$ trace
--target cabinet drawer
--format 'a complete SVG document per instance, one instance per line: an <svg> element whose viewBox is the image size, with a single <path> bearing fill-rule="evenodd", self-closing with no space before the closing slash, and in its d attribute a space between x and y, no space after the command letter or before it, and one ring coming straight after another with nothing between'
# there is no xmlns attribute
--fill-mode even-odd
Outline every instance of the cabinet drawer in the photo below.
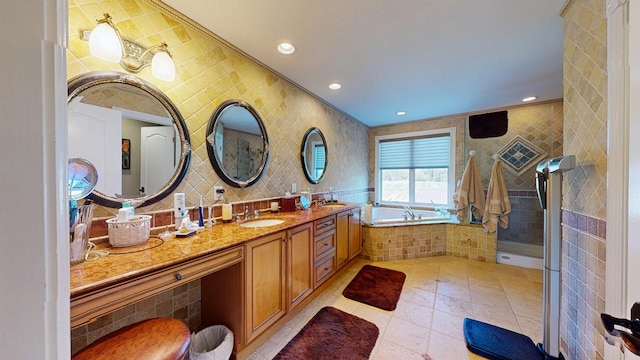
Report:
<svg viewBox="0 0 640 360"><path fill-rule="evenodd" d="M328 231L333 230L336 228L336 217L337 216L333 215L314 221L314 236L324 233Z"/></svg>
<svg viewBox="0 0 640 360"><path fill-rule="evenodd" d="M90 322L98 317L143 299L157 294L168 289L179 286L190 281L197 279L244 260L244 247L240 246L225 250L169 268L165 269L128 281L123 282L110 287L72 298L70 303L71 329Z"/></svg>
<svg viewBox="0 0 640 360"><path fill-rule="evenodd" d="M324 256L328 251L332 251L335 247L335 230L333 231L328 231L321 234L315 237L314 238L314 242L315 246L314 251L314 260L316 261L320 258Z"/></svg>
<svg viewBox="0 0 640 360"><path fill-rule="evenodd" d="M335 271L335 251L331 251L329 255L323 258L315 264L314 283L315 283L314 288L318 287L325 281L330 278Z"/></svg>

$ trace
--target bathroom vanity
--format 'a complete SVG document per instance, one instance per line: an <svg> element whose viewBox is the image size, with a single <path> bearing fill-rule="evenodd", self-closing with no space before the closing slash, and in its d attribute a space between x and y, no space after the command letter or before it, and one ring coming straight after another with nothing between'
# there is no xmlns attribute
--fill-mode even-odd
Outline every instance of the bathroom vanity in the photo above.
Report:
<svg viewBox="0 0 640 360"><path fill-rule="evenodd" d="M222 323L234 332L237 358L243 358L278 329L317 295L319 290L327 286L335 275L354 261L362 249L360 225L360 204L313 206L309 209L285 213L262 213L260 219L281 219L282 223L264 227L242 227L239 223L218 224L191 237L166 239L161 245L136 253L111 254L96 261L86 261L71 267L71 327L75 328L128 305L197 279L201 279L201 328Z"/></svg>

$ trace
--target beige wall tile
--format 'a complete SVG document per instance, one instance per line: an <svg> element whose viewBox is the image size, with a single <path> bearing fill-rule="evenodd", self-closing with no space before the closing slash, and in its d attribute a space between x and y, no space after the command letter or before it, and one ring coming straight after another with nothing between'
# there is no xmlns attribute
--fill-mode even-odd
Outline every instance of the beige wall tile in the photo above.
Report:
<svg viewBox="0 0 640 360"><path fill-rule="evenodd" d="M578 167L565 174L563 185L564 192L563 207L569 218L563 218L563 243L561 343L565 357L578 359L585 358L592 359L603 358L604 344L599 316L604 310L605 261L602 255L606 248L605 240L594 233L604 236L604 232L595 232L582 224L583 219L605 225L606 209L607 140L606 136L607 118L606 17L604 0L572 0L564 14L564 137L563 144L565 154L576 154Z"/></svg>
<svg viewBox="0 0 640 360"><path fill-rule="evenodd" d="M338 190L367 188L368 127L319 100L315 97L229 47L219 40L173 14L162 11L150 1L85 1L69 0L69 26L70 42L67 71L69 78L91 71L102 70L124 71L120 66L97 59L88 53L88 43L77 38L80 31L92 29L103 13L109 12L125 37L139 41L142 45L151 46L163 41L167 42L176 64L177 79L172 82L159 81L152 77L149 69L143 69L137 76L152 83L168 95L182 114L189 130L193 149L191 164L185 179L175 191L187 193L187 206L196 206L201 195L205 195L208 202L213 201L213 185L224 185L231 201L242 201L281 196L295 181L300 189L310 188L312 192L325 192L331 187ZM270 142L270 158L266 172L256 185L245 189L232 188L222 182L209 163L205 145L206 127L210 117L217 106L227 99L242 99L253 105L264 121ZM307 183L300 161L299 149L304 133L312 126L320 128L328 142L328 168L325 180L318 185ZM141 209L141 212L173 208L173 198L167 197L158 203ZM94 217L108 216L116 212L112 209L97 207L94 211ZM367 193L358 193L342 200L367 201Z"/></svg>

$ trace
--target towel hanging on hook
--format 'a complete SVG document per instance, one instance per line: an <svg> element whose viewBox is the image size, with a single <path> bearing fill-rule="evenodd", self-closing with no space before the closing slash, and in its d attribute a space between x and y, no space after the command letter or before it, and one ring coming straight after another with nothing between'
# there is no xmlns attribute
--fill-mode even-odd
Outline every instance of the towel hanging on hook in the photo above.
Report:
<svg viewBox="0 0 640 360"><path fill-rule="evenodd" d="M471 210L476 218L482 218L485 205L484 207L484 190L476 159L474 155L475 151L471 151L469 159L458 188L453 197L454 205L457 212L457 217L460 222L467 216L467 210L471 205Z"/></svg>
<svg viewBox="0 0 640 360"><path fill-rule="evenodd" d="M505 229L508 227L509 217L511 210L511 205L508 194L502 171L502 161L498 158L493 165L491 177L487 191L487 195L485 203L484 214L482 222L485 232L493 232L497 231L499 225Z"/></svg>

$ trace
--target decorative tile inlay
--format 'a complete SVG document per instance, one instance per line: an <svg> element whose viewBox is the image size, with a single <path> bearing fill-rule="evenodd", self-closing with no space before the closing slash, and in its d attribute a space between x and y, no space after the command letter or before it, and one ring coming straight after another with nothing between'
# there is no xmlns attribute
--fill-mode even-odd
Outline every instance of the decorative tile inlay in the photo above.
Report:
<svg viewBox="0 0 640 360"><path fill-rule="evenodd" d="M506 165L519 174L523 173L535 163L537 159L544 157L547 153L542 150L522 137L517 135L514 139L498 151L499 158L504 161Z"/></svg>

